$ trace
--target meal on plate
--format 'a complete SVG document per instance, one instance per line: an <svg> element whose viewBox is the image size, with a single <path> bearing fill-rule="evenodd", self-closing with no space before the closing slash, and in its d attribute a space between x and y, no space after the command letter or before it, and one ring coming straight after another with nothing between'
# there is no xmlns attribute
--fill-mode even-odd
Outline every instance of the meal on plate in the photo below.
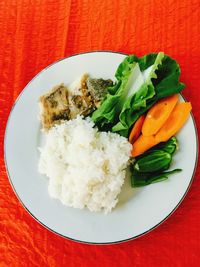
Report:
<svg viewBox="0 0 200 267"><path fill-rule="evenodd" d="M39 98L40 115L43 131L46 136L45 146L40 147L39 172L46 175L49 179L49 194L53 197L58 199L65 205L76 208L87 208L91 211L99 211L110 212L117 204L120 192L128 170L131 175L130 186L139 187L166 180L170 174L182 171L178 168L171 169L173 157L179 147L177 138L175 136L181 129L188 119L192 108L190 102L180 102L178 94L182 91L185 85L179 81L180 68L176 61L162 52L148 54L140 58L133 55L127 56L118 67L115 74L115 80L92 77L88 74L83 74L79 79L68 85L61 83Z"/></svg>

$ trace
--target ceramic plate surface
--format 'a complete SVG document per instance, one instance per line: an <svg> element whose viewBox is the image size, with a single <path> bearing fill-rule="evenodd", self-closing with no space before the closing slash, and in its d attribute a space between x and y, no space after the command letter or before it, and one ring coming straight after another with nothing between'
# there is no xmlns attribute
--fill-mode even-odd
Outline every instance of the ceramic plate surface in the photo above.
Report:
<svg viewBox="0 0 200 267"><path fill-rule="evenodd" d="M130 180L127 178L121 192L119 204L110 214L106 215L102 213L93 213L86 210L82 210L66 207L61 202L50 197L48 193L48 179L38 173L38 166L39 154L38 147L44 142L44 138L38 118L39 111L38 102L38 97L62 81L67 85L79 77L82 73L86 72L95 77L109 78L114 79L114 74L116 69L120 62L124 59L125 55L117 53L100 51L76 55L65 59L52 64L41 72L27 85L18 98L10 114L6 130L4 147L5 153L5 160L10 181L16 194L23 205L33 217L43 225L54 232L63 236L77 241L91 243L115 243L124 241L135 238L150 231L166 219L178 206L187 192L193 177L197 160L198 148L196 130L192 116L177 136L180 144L180 150L176 153L172 168L183 168L182 172L170 176L168 180L163 182L136 189L130 188Z"/></svg>

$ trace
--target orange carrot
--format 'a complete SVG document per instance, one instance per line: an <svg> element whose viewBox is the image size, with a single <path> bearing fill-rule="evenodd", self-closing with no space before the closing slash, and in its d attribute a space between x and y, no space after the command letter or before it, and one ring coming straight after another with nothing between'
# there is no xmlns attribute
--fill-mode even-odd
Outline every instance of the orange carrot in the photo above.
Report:
<svg viewBox="0 0 200 267"><path fill-rule="evenodd" d="M144 136L142 133L139 137L133 144L132 149L132 156L135 157L140 155L147 151L149 149L161 142L164 142L168 140L178 132L183 126L186 122L189 116L192 107L190 102L184 102L186 103L181 103L177 104L171 113L168 119L157 133L156 135Z"/></svg>
<svg viewBox="0 0 200 267"><path fill-rule="evenodd" d="M129 142L133 144L139 136L141 132L142 126L145 119L145 115L143 115L139 117L133 126L133 127L129 136Z"/></svg>
<svg viewBox="0 0 200 267"><path fill-rule="evenodd" d="M144 122L142 128L142 133L144 136L148 136L156 134L158 131L167 120L178 101L178 95L173 95L168 97L167 97L159 101L149 110L147 114Z"/></svg>
<svg viewBox="0 0 200 267"><path fill-rule="evenodd" d="M145 136L141 134L137 140L135 142L132 147L132 156L135 157L142 154L152 147L156 145L157 144L156 141L155 136L151 135L152 136Z"/></svg>
<svg viewBox="0 0 200 267"><path fill-rule="evenodd" d="M170 115L168 119L155 136L156 141L162 142L166 141L178 132L183 126L186 122L189 116L192 107L190 102L186 102L184 103L180 103L176 105L176 106Z"/></svg>

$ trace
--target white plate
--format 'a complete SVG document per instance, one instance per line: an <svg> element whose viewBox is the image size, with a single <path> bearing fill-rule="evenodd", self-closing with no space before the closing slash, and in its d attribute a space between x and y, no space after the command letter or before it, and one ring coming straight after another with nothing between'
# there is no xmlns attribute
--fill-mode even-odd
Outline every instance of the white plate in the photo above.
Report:
<svg viewBox="0 0 200 267"><path fill-rule="evenodd" d="M4 147L5 153L5 160L10 181L16 194L23 205L30 214L39 222L50 230L58 234L71 239L82 242L102 244L126 241L135 238L148 232L163 222L178 206L186 194L193 178L198 153L197 138L194 122L191 116L186 124L178 136L180 145L180 149L174 158L174 168L184 168L181 173L170 176L169 180L138 189L133 190L130 186L130 181L127 179L122 191L119 204L110 214L106 215L102 213L92 213L87 210L82 210L65 207L59 200L51 199L47 189L48 179L37 172L39 154L37 148L41 143L42 139L38 117L38 97L54 86L62 82L69 84L85 71L95 77L112 78L119 63L124 59L125 55L117 53L99 51L77 55L66 58L51 65L38 74L25 88L18 98L10 114L6 130Z"/></svg>

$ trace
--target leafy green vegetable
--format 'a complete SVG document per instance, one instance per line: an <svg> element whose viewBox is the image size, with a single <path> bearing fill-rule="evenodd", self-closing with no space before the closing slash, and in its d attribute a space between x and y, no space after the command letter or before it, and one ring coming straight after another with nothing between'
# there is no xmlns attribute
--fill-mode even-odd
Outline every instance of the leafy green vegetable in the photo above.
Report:
<svg viewBox="0 0 200 267"><path fill-rule="evenodd" d="M129 56L124 59L124 60L119 66L115 74L117 81L113 86L108 88L108 92L110 92L106 95L105 99L99 108L92 114L92 118L95 123L101 128L104 127L108 127L113 125L118 121L118 117L122 109L123 105L123 104L126 100L130 85L131 82L137 78L137 65L138 65L135 61L136 57L134 56Z"/></svg>
<svg viewBox="0 0 200 267"><path fill-rule="evenodd" d="M131 186L134 187L139 187L148 185L154 183L160 182L168 179L168 176L175 173L182 171L181 169L174 169L174 170L166 172L162 172L158 174L154 173L148 174L149 175L145 174L145 175L140 173L136 171L133 171L132 173L131 182Z"/></svg>
<svg viewBox="0 0 200 267"><path fill-rule="evenodd" d="M156 54L149 54L141 58L135 59L139 65L142 75L144 78L144 82L138 89L134 94L130 95L124 104L121 112L119 116L119 121L116 125L112 127L112 132L117 132L124 136L128 137L129 130L133 123L138 119L140 115L144 113L154 104L160 99L180 92L184 88L184 84L179 82L180 70L179 66L175 60L166 55L162 53Z"/></svg>
<svg viewBox="0 0 200 267"><path fill-rule="evenodd" d="M92 115L92 119L99 128L105 130L111 130L127 137L131 127L141 114L145 113L148 109L160 99L179 92L184 88L184 84L179 82L180 70L179 66L176 61L161 52L159 53L152 53L139 58L134 55L127 56L119 66L115 74L116 80L117 80L115 84L107 89L108 93L101 105Z"/></svg>

